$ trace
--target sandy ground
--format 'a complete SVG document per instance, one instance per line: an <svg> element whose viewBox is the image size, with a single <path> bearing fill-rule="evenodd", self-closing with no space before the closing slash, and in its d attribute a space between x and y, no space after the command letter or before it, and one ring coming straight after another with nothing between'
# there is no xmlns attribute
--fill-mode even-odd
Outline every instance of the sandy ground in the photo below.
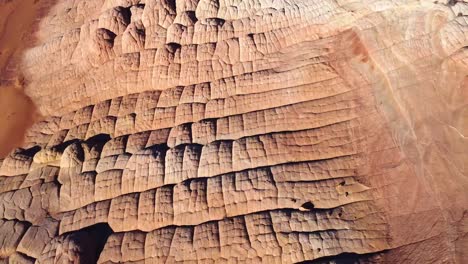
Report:
<svg viewBox="0 0 468 264"><path fill-rule="evenodd" d="M0 157L6 156L13 148L21 146L26 132L38 118L34 105L30 98L23 93L21 89L13 86L1 87L0 92Z"/></svg>
<svg viewBox="0 0 468 264"><path fill-rule="evenodd" d="M49 1L33 0L0 0L0 158L4 157L13 149L22 145L26 132L40 116L37 112L35 106L32 101L23 91L23 81L21 73L19 69L19 63L23 50L34 42L33 33L36 24L43 12L43 6Z"/></svg>

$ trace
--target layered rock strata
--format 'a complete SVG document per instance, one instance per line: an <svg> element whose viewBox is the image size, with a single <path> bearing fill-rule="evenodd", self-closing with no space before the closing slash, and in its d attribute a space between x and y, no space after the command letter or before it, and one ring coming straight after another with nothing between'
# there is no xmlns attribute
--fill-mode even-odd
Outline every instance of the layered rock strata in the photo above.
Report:
<svg viewBox="0 0 468 264"><path fill-rule="evenodd" d="M465 263L468 245L467 105L468 101L467 3L461 1L435 2L429 1L183 0L59 0L40 22L34 46L26 50L20 62L28 93L44 118L29 130L23 148L16 149L0 162L0 258L8 263L311 263L350 261L369 263Z"/></svg>

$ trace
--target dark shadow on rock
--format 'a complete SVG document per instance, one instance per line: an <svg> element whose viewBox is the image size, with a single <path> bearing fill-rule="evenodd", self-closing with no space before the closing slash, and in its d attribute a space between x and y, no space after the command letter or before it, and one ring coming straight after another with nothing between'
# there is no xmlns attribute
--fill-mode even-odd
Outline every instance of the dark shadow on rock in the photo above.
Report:
<svg viewBox="0 0 468 264"><path fill-rule="evenodd" d="M64 234L65 237L69 236L67 240L72 241L73 247L77 249L76 251L78 255L79 263L87 264L88 263L97 263L100 255L103 250L108 238L113 232L110 226L106 223L99 223L76 231Z"/></svg>
<svg viewBox="0 0 468 264"><path fill-rule="evenodd" d="M380 255L382 252L371 254L364 254L350 253L346 252L337 255L318 258L314 260L309 260L295 263L298 264L326 264L330 263L337 264L356 264L379 263ZM318 249L319 253L322 249Z"/></svg>

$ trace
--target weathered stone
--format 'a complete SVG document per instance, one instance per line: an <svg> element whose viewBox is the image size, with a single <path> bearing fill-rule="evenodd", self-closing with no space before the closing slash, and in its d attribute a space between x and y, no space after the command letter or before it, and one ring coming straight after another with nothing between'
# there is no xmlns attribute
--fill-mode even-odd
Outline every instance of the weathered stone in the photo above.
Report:
<svg viewBox="0 0 468 264"><path fill-rule="evenodd" d="M11 153L0 159L0 263L302 263L320 261L338 263L467 263L468 231L467 122L468 74L466 1L367 0L351 1L193 0L82 0L68 1L0 0L0 88L23 88L43 116L29 130L16 151L0 146L0 153ZM0 97L0 138L17 132L6 131L14 118L7 113L27 109L5 97Z"/></svg>

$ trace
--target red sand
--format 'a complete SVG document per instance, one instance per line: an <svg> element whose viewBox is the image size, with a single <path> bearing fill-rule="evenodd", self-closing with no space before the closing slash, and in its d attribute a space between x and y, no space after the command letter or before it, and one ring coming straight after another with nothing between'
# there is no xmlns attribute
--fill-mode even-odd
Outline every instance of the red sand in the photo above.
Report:
<svg viewBox="0 0 468 264"><path fill-rule="evenodd" d="M32 101L23 91L23 86L19 63L23 50L34 41L33 36L34 27L41 15L42 7L50 1L44 0L15 0L11 1L5 0L0 0L0 158L4 157L13 149L22 145L25 135L27 131L39 117L35 107Z"/></svg>

